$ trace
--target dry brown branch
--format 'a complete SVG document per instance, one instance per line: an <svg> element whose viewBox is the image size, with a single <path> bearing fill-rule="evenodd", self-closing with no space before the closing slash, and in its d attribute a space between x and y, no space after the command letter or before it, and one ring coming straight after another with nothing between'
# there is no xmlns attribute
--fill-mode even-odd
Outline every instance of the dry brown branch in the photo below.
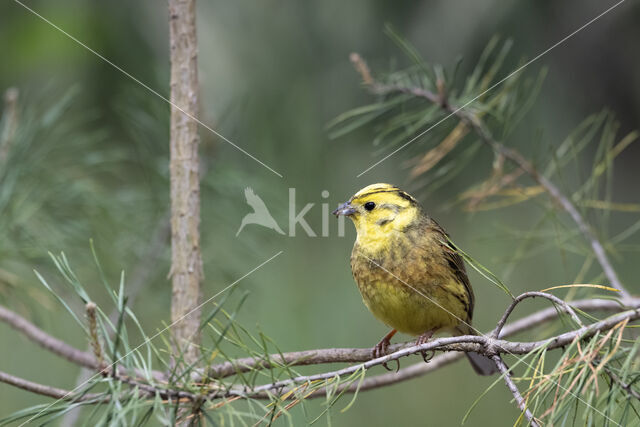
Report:
<svg viewBox="0 0 640 427"><path fill-rule="evenodd" d="M172 261L170 273L172 280L172 296L171 311L172 329L174 340L174 355L182 355L184 362L189 365L198 359L200 312L198 306L200 295L200 285L203 275L200 248L200 200L198 148L199 144L198 123L190 117L197 117L199 103L198 98L199 92L197 66L197 50L195 0L169 0L170 55L171 69L171 120L170 141L171 221Z"/></svg>
<svg viewBox="0 0 640 427"><path fill-rule="evenodd" d="M384 95L396 93L401 93L424 99L439 106L450 115L454 115L465 124L473 129L483 142L491 147L495 153L503 156L514 163L545 189L552 199L568 213L590 245L605 275L613 287L620 291L624 299L630 298L630 294L621 283L608 257L604 248L593 229L584 219L572 202L562 193L558 187L547 178L539 173L531 162L514 149L505 146L494 138L479 117L461 107L457 107L444 100L438 95L428 90L418 87L407 87L396 85L384 85L372 79L368 86L373 93ZM360 67L356 67L356 71L360 72ZM361 59L362 63L367 64Z"/></svg>

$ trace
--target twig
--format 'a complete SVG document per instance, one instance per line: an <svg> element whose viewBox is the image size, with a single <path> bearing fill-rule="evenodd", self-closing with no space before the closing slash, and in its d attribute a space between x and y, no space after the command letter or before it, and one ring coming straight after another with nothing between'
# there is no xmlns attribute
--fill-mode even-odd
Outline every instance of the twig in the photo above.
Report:
<svg viewBox="0 0 640 427"><path fill-rule="evenodd" d="M532 427L539 427L539 425L535 419L535 418L528 408L526 402L520 393L516 385L513 381L511 377L510 372L502 360L500 356L494 355L492 359L502 374L504 380L507 387L513 395L519 407L524 414L527 419Z"/></svg>
<svg viewBox="0 0 640 427"><path fill-rule="evenodd" d="M76 395L67 390L49 386L33 382L14 376L4 372L0 371L0 382L8 384L27 391L46 396L61 400L72 401L76 402L83 401L94 401L94 403L105 403L110 401L110 397L99 393Z"/></svg>
<svg viewBox="0 0 640 427"><path fill-rule="evenodd" d="M28 338L42 347L61 357L78 365L92 369L98 369L98 365L93 355L89 352L85 352L77 349L43 331L24 318L0 305L0 320L8 324L15 329L23 334Z"/></svg>
<svg viewBox="0 0 640 427"><path fill-rule="evenodd" d="M625 320L632 321L640 318L640 308L636 308L609 317L593 324L543 340L526 342L511 342L486 336L469 335L465 336L439 338L420 345L415 345L401 349L390 354L342 369L308 376L300 376L251 388L237 389L223 395L216 394L215 397L232 396L255 396L268 391L283 394L291 390L286 387L298 384L321 380L325 380L351 374L361 370L367 370L373 367L413 354L437 350L441 351L476 352L491 357L497 354L528 354L542 347L551 350L569 345L577 338L581 339L590 338L598 332L608 330Z"/></svg>
<svg viewBox="0 0 640 427"><path fill-rule="evenodd" d="M527 292L520 295L513 300L505 312L492 333L491 336L497 339L508 318L517 305L525 299L539 297L547 299L563 308L566 313L570 315L577 325L584 326L582 322L575 312L568 303L557 297L551 294L542 292Z"/></svg>
<svg viewBox="0 0 640 427"><path fill-rule="evenodd" d="M634 398L640 401L640 393L631 387L631 385L624 382L615 374L605 367L604 370L611 379L613 381L619 385L629 396Z"/></svg>
<svg viewBox="0 0 640 427"><path fill-rule="evenodd" d="M290 366L323 364L328 363L351 363L364 362L371 359L371 348L330 348L295 352L271 354L267 357L247 358L238 359L211 366L206 370L209 377L218 379L232 375L262 369L269 369L285 365ZM552 307L532 314L500 328L503 332L499 337L506 337L522 331L530 329L540 324L555 319L558 315L558 311ZM618 311L624 308L617 302L609 300L593 299L571 301L571 306L581 310L588 311L604 310L609 311ZM389 347L389 351L393 352L406 348L412 344L396 344ZM640 307L640 298L635 298L629 301L631 307ZM434 364L434 360L427 365L422 362L419 366L426 368ZM397 378L395 374L390 377ZM365 384L370 378L364 380ZM429 369L425 373L433 370ZM399 374L405 371L401 370Z"/></svg>
<svg viewBox="0 0 640 427"><path fill-rule="evenodd" d="M384 95L392 93L402 93L425 99L432 103L439 105L444 111L456 116L466 124L473 128L483 142L490 146L495 152L502 155L514 163L528 174L546 190L549 194L571 217L592 248L595 256L612 286L620 291L623 299L628 299L631 295L622 284L609 260L604 248L592 229L573 204L560 190L557 186L544 176L539 174L535 167L517 151L502 144L495 139L477 116L459 107L454 106L440 96L428 90L417 87L406 87L395 85L384 85L370 78L370 72L363 59L357 56L356 68L373 93ZM367 75L362 73L362 69L367 70Z"/></svg>
<svg viewBox="0 0 640 427"><path fill-rule="evenodd" d="M80 394L75 394L71 391L41 384L26 380L22 378L0 371L0 381L27 391L61 400L77 402L83 402L92 401L92 403L104 403L109 402L111 398L102 393ZM161 388L126 377L115 377L116 380L135 387L145 395L149 397L153 397L157 395L161 398L165 399L169 398L174 399L186 399L192 401L199 399L198 395L186 391Z"/></svg>
<svg viewBox="0 0 640 427"><path fill-rule="evenodd" d="M358 389L357 384L345 384L338 387L336 392L341 392L346 389L345 393L352 393L357 390L363 391L382 387L420 377L430 373L450 364L464 357L461 352L449 352L435 357L428 363L419 362L402 369L396 373L387 373L365 378ZM500 337L508 337L533 328L558 317L558 312L553 306L525 317L506 325ZM588 299L575 301L571 304L576 308L585 311L608 310L617 310L621 309L620 303L608 300ZM324 396L326 391L322 388L309 397L317 397ZM640 299L636 298L635 306L640 306Z"/></svg>
<svg viewBox="0 0 640 427"><path fill-rule="evenodd" d="M43 348L75 364L98 372L102 369L93 354L90 352L80 350L45 332L21 316L5 307L0 305L0 322L4 322L16 330L22 333L29 339ZM152 371L153 378L157 380L163 380L165 375L159 371ZM135 369L135 375L141 377L145 378L145 373Z"/></svg>
<svg viewBox="0 0 640 427"><path fill-rule="evenodd" d="M291 391L296 384L308 384L318 380L325 380L355 373L361 370L367 370L375 366L413 354L431 350L445 351L450 352L434 358L429 364L420 363L406 368L395 374L387 374L365 379L359 387L355 384L339 386L337 391L353 392L357 389L364 390L380 387L412 378L437 369L456 360L463 352L474 351L491 357L501 354L527 354L543 346L550 350L568 345L577 338L582 339L591 337L600 331L606 331L625 321L631 321L640 318L640 297L629 301L634 303L636 308L622 312L590 325L543 340L528 342L511 342L486 336L463 336L439 338L418 346L398 345L399 349L388 355L335 371L306 376L302 376L253 387L233 387L225 390L221 385L212 383L208 391L206 388L197 394L182 390L155 386L139 378L131 378L124 375L115 375L114 380L128 384L150 396L158 395L163 398L193 402L231 397L271 399L274 394L283 395ZM348 360L355 360L361 357L369 358L369 349L326 349L309 352L309 358L314 359L316 363L325 363ZM548 308L505 326L501 335L506 336L531 328L543 322L558 317L558 312L553 308ZM31 325L25 328L23 319L6 309L0 307L1 319L13 326L17 324L24 326L17 329L31 337L36 336L48 343L55 339ZM606 300L583 300L573 302L574 307L584 310L613 310L621 308L617 302ZM35 390L41 390L38 386L7 374L0 380L19 387L25 384ZM69 393L64 390L51 388L51 397L61 398ZM327 392L321 387L304 397L309 398L320 396ZM266 367L263 359L255 359L251 362L256 369ZM285 359L300 355L305 352L285 353ZM239 365L237 360L233 366L248 370L247 365ZM68 354L68 348L55 354ZM292 359L298 363L304 359ZM39 332L34 334L33 327ZM69 360L76 361L73 356ZM219 373L225 373L220 368ZM42 345L48 349L52 347Z"/></svg>

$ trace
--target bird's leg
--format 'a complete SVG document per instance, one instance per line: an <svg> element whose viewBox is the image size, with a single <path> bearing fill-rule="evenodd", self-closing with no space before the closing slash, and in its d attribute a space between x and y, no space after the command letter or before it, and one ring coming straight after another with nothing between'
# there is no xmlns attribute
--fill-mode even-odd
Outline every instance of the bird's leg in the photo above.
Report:
<svg viewBox="0 0 640 427"><path fill-rule="evenodd" d="M424 344L430 340L433 335L435 331L436 330L429 330L418 337L416 341L416 345L420 345ZM425 362L428 363L433 357L436 351L432 351L430 355L425 351L421 351L421 354Z"/></svg>
<svg viewBox="0 0 640 427"><path fill-rule="evenodd" d="M380 357L385 356L389 345L390 345L390 339L398 332L394 329L389 332L389 333L385 335L379 343L373 348L372 353L372 358L376 358ZM386 362L382 366L387 370L391 371ZM400 365L398 360L396 360L397 366L396 373L399 369Z"/></svg>

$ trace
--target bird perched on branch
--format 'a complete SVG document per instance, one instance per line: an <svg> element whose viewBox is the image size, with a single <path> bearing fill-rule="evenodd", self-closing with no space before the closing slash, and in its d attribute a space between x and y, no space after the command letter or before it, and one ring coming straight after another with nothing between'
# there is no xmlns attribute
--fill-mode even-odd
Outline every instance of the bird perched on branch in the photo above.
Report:
<svg viewBox="0 0 640 427"><path fill-rule="evenodd" d="M449 241L447 232L425 213L415 198L395 186L388 184L373 184L362 189L332 213L349 217L356 227L357 235L351 257L352 272L364 302L373 315L393 329L373 348L373 358L385 355L393 335L398 331L418 337L417 344L427 342L437 331L449 331L456 335L476 334L471 325L474 302L474 296L465 268L463 260ZM483 376L493 374L498 369L490 359L477 353L466 353L475 371Z"/></svg>

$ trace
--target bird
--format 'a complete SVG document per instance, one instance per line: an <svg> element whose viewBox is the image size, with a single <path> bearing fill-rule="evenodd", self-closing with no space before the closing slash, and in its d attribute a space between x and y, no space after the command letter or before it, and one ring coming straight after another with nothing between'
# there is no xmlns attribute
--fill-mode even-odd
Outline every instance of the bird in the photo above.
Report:
<svg viewBox="0 0 640 427"><path fill-rule="evenodd" d="M257 224L274 230L280 234L285 234L270 213L264 202L250 187L246 187L244 191L246 202L253 208L254 212L248 214L243 217L241 224L236 234L236 238L247 224Z"/></svg>
<svg viewBox="0 0 640 427"><path fill-rule="evenodd" d="M392 329L372 350L372 357L377 358L386 354L391 338L398 332L416 336L418 345L426 342L436 333L448 331L454 335L477 335L471 324L474 306L474 296L463 260L453 245L444 229L427 214L415 198L393 184L378 183L364 187L332 213L337 216L343 215L351 219L355 226L357 234L350 259L352 273L365 305L373 315ZM480 375L491 375L497 371L496 364L489 358L476 352L466 352L473 369Z"/></svg>

